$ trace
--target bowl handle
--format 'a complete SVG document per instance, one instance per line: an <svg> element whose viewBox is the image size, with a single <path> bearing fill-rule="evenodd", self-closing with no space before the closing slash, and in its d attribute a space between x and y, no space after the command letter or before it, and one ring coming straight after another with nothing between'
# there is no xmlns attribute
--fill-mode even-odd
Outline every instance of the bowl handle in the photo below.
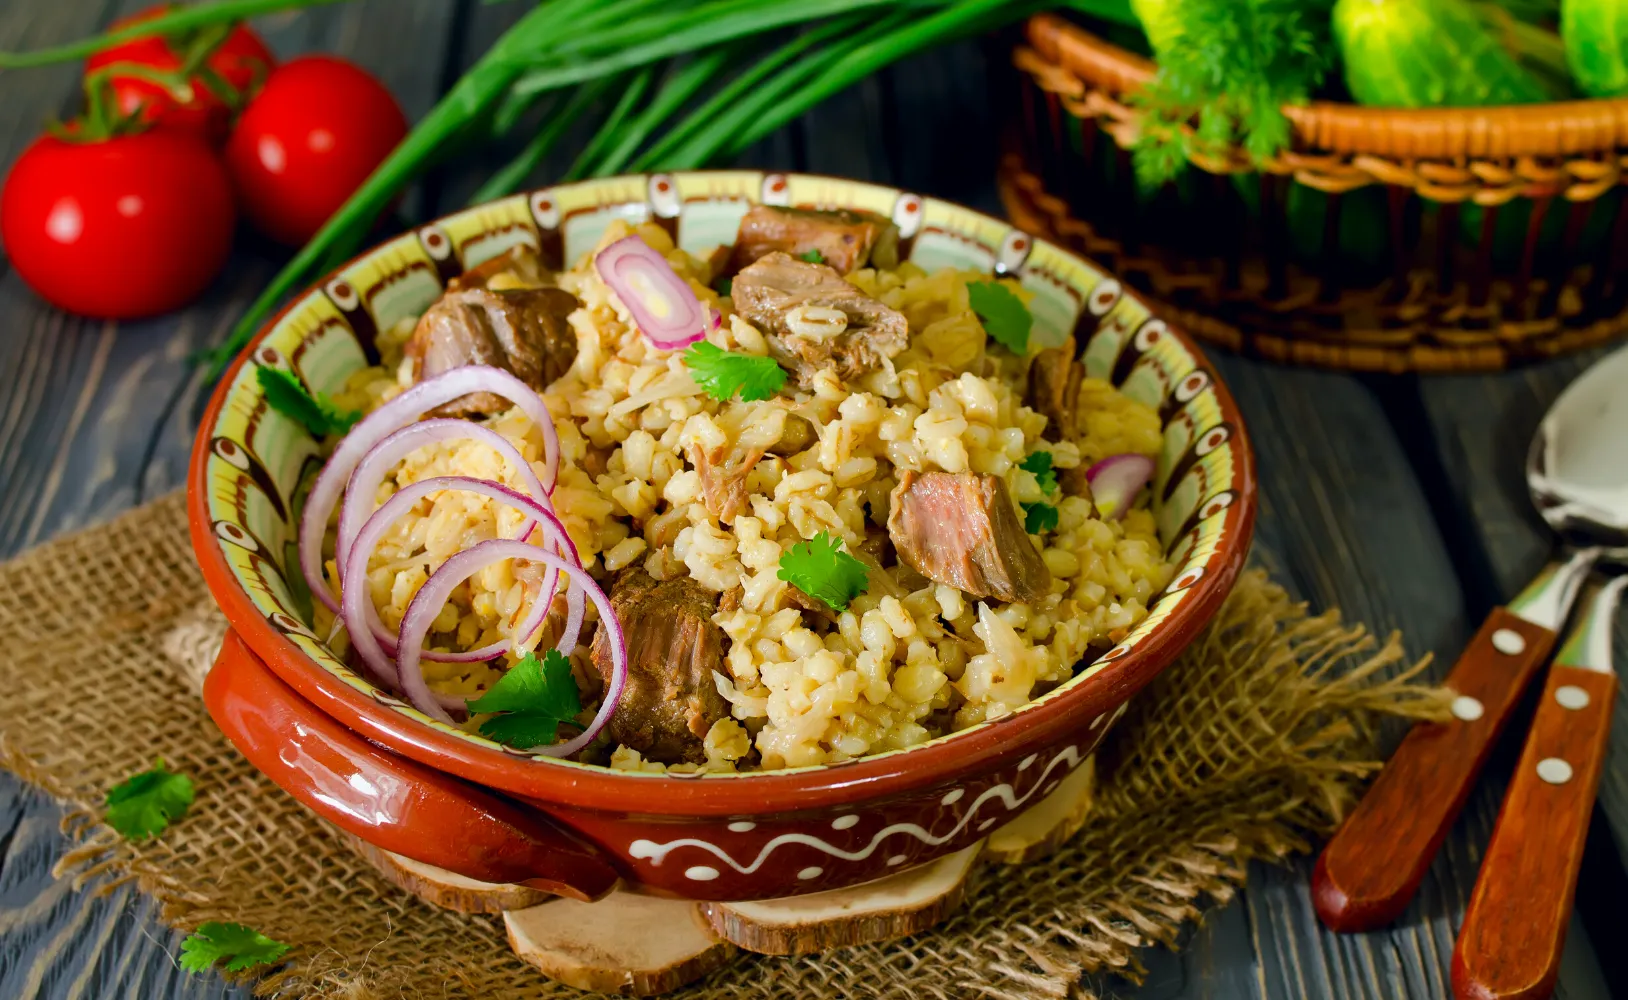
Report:
<svg viewBox="0 0 1628 1000"><path fill-rule="evenodd" d="M322 818L382 849L483 882L522 885L590 902L614 888L620 876L601 851L534 812L480 788L390 752L355 733L308 702L267 668L234 631L227 632L220 652L203 686L206 707L220 729L254 766Z"/></svg>

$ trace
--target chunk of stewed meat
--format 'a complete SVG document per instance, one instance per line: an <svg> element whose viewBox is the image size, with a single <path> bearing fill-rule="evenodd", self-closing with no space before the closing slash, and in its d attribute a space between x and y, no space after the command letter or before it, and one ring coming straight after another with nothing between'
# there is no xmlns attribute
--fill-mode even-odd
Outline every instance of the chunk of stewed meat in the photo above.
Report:
<svg viewBox="0 0 1628 1000"><path fill-rule="evenodd" d="M576 357L576 338L566 319L580 305L574 296L560 288L542 287L497 291L477 287L448 293L423 314L403 351L415 363L415 378L422 380L465 365L487 365L505 369L540 390L568 371ZM439 416L463 416L500 412L510 405L496 394L480 392L461 397L433 411Z"/></svg>
<svg viewBox="0 0 1628 1000"><path fill-rule="evenodd" d="M555 284L554 277L545 267L537 250L525 244L520 244L472 268L448 282L447 291L454 291L490 287L503 288L536 287Z"/></svg>
<svg viewBox="0 0 1628 1000"><path fill-rule="evenodd" d="M692 462L699 477L704 505L710 514L724 524L732 524L738 515L746 509L748 503L747 480L753 469L765 453L762 449L753 450L744 455L731 457L720 449L710 450L697 446L692 451Z"/></svg>
<svg viewBox="0 0 1628 1000"><path fill-rule="evenodd" d="M1037 353L1030 363L1025 394L1025 405L1048 418L1042 437L1052 442L1077 441L1079 436L1079 395L1085 368L1077 358L1075 340L1071 337L1058 347L1045 349ZM1065 495L1080 496L1090 501L1092 495L1086 475L1086 466L1058 470L1059 482Z"/></svg>
<svg viewBox="0 0 1628 1000"><path fill-rule="evenodd" d="M610 595L613 610L622 627L627 647L628 678L621 699L607 727L611 740L639 751L647 759L672 764L705 762L704 739L712 724L729 716L729 705L718 692L713 673L724 669L726 635L711 619L719 605L719 595L682 576L661 583L640 567L625 571L613 585ZM601 623L591 646L591 661L608 684L613 664L607 628Z"/></svg>
<svg viewBox="0 0 1628 1000"><path fill-rule="evenodd" d="M867 374L907 347L909 323L901 313L865 295L829 266L804 262L780 251L766 255L739 273L732 282L732 298L736 310L765 332L771 355L789 370L800 388L811 389L815 373L829 368L845 381Z"/></svg>
<svg viewBox="0 0 1628 1000"><path fill-rule="evenodd" d="M1063 345L1038 351L1029 367L1025 399L1026 406L1048 417L1043 436L1050 441L1072 440L1076 435L1077 414L1080 386L1084 372L1083 367L1075 357L1075 342L1071 336Z"/></svg>
<svg viewBox="0 0 1628 1000"><path fill-rule="evenodd" d="M814 210L758 205L750 209L742 219L728 267L732 274L774 251L800 257L816 251L825 262L843 275L870 264L882 268L897 267L899 231L895 225L878 215L842 210Z"/></svg>
<svg viewBox="0 0 1628 1000"><path fill-rule="evenodd" d="M1003 481L997 476L959 473L905 471L891 496L888 531L900 559L933 581L958 588L976 598L994 598L1004 601L1032 601L1048 593L1052 577L1017 515Z"/></svg>

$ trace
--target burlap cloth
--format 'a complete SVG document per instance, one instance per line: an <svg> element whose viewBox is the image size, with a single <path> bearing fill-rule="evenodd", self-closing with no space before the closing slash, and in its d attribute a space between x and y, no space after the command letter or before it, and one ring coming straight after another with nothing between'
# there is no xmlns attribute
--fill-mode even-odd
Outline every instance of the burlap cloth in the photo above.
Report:
<svg viewBox="0 0 1628 1000"><path fill-rule="evenodd" d="M69 806L63 827L73 844L57 873L102 891L132 879L163 902L163 918L184 929L212 919L242 922L295 946L288 963L260 982L260 992L274 996L535 998L582 996L541 976L510 954L499 919L442 912L387 884L316 818L247 764L212 725L197 692L224 628L191 557L179 493L89 531L51 543L0 568L0 688L0 763ZM1055 998L1080 993L1081 972L1106 969L1137 978L1140 947L1174 942L1181 928L1240 887L1251 859L1283 860L1335 825L1374 764L1375 727L1386 715L1439 716L1441 693L1416 683L1395 636L1382 645L1330 613L1311 618L1258 571L1245 575L1212 627L1131 706L1099 756L1099 791L1092 818L1072 843L1048 859L977 880L958 914L935 930L904 941L797 959L747 957L682 992L685 998L942 997ZM196 781L197 799L188 815L153 842L128 844L99 821L105 790L159 757Z"/></svg>

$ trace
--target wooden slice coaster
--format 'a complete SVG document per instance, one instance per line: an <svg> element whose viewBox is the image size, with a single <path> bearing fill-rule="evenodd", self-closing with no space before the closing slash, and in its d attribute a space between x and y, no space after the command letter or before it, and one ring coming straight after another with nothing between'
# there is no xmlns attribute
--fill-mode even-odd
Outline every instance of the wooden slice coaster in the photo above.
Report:
<svg viewBox="0 0 1628 1000"><path fill-rule="evenodd" d="M518 956L553 979L580 989L644 997L675 990L729 963L743 950L765 954L796 955L896 939L928 930L948 917L962 901L967 878L983 859L1003 864L1033 863L1047 856L1079 831L1090 811L1094 786L1094 760L1088 759L1061 781L1055 789L979 844L908 871L858 886L778 900L728 903L692 903L618 891L593 904L558 898L528 887L482 883L384 851L347 834L345 840L392 882L432 904L467 913L503 914L511 947Z"/></svg>
<svg viewBox="0 0 1628 1000"><path fill-rule="evenodd" d="M764 954L793 955L905 937L930 928L950 914L962 900L965 881L983 848L981 843L917 868L858 886L782 899L751 902L698 904L701 914L720 936L747 950Z"/></svg>
<svg viewBox="0 0 1628 1000"><path fill-rule="evenodd" d="M555 980L580 989L632 996L648 996L675 990L730 962L738 953L734 946L717 938L700 918L696 904L617 891L592 904L563 898L503 914L509 941L516 955Z"/></svg>
<svg viewBox="0 0 1628 1000"><path fill-rule="evenodd" d="M992 832L985 842L985 856L996 863L1021 864L1037 861L1049 855L1078 833L1090 812L1093 800L1095 757L1084 761L1062 780L1054 791L1026 810L1015 819Z"/></svg>
<svg viewBox="0 0 1628 1000"><path fill-rule="evenodd" d="M522 909L555 898L549 893L523 886L489 883L475 880L383 850L345 832L343 837L355 851L374 866L387 880L431 904L463 913L499 914L507 910Z"/></svg>

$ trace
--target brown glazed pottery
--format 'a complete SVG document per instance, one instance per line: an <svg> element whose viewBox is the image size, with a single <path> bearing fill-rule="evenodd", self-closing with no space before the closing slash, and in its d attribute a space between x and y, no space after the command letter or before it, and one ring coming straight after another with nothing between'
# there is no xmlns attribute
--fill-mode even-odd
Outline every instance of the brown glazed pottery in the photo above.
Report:
<svg viewBox="0 0 1628 1000"><path fill-rule="evenodd" d="M722 170L612 178L543 189L473 208L406 233L351 261L294 300L248 346L217 388L199 430L189 473L189 523L197 559L232 628L204 688L208 711L255 766L324 818L380 848L481 881L524 884L580 898L598 898L616 885L687 899L729 901L790 896L862 883L964 849L1049 792L1094 750L1130 698L1185 647L1216 612L1246 558L1255 514L1253 459L1235 403L1191 340L1158 320L1114 279L1072 254L977 212L896 189L816 176ZM1151 491L1160 538L1176 569L1144 621L1074 678L1004 718L910 748L831 765L740 775L675 776L621 772L511 749L428 718L335 658L302 619L289 580L300 576L293 550L300 502L321 457L309 433L265 404L253 367L285 367L317 391L332 392L373 356L373 334L427 308L451 276L524 242L538 248L551 267L563 267L591 248L613 219L658 221L687 249L702 256L731 240L740 216L754 202L873 211L892 218L902 230L901 254L929 269L950 266L1015 276L1034 294L1035 339L1056 344L1073 333L1087 371L1159 410L1165 441Z"/></svg>

